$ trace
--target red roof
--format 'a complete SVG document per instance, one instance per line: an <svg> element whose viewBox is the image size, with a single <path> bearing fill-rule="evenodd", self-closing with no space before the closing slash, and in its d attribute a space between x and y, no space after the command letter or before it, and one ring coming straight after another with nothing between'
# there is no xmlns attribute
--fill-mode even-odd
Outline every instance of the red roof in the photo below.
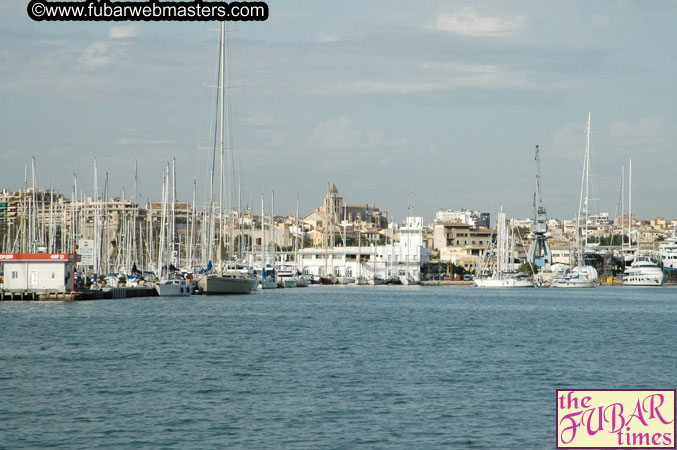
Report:
<svg viewBox="0 0 677 450"><path fill-rule="evenodd" d="M0 263L12 262L16 261L25 262L58 262L73 261L73 255L65 253L39 253L35 254L0 254Z"/></svg>

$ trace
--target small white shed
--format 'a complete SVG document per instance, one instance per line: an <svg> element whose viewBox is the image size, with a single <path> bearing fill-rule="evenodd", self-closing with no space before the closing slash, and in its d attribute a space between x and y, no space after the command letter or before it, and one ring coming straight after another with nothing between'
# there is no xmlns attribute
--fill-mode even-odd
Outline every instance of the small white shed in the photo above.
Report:
<svg viewBox="0 0 677 450"><path fill-rule="evenodd" d="M71 292L74 282L73 278L75 267L75 258L73 254L57 253L39 253L35 254L0 254L0 261L4 266L4 281L3 290L13 292L19 291L32 292Z"/></svg>

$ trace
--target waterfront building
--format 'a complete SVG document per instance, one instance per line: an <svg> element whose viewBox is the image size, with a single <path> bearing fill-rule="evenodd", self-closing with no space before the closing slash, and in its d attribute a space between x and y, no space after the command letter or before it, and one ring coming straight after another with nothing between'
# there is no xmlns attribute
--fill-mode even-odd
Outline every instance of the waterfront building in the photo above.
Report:
<svg viewBox="0 0 677 450"><path fill-rule="evenodd" d="M393 276L411 278L415 283L420 281L420 268L422 264L431 260L433 250L425 247L423 236L424 229L422 217L407 217L403 225L398 228L400 241L382 245L348 246L320 247L308 248L300 251L300 257L299 268L304 274L316 277L322 277L332 274L338 277L359 277L369 278L378 277L384 280ZM395 232L395 227L390 231Z"/></svg>
<svg viewBox="0 0 677 450"><path fill-rule="evenodd" d="M463 209L459 210L441 209L436 213L435 222L457 222L477 228L491 228L490 217L490 213L483 213L479 211Z"/></svg>
<svg viewBox="0 0 677 450"><path fill-rule="evenodd" d="M0 261L4 266L4 282L1 290L8 292L17 292L40 293L51 292L58 293L71 292L74 285L75 255L60 253L56 254L50 253L38 253L36 254L0 254Z"/></svg>
<svg viewBox="0 0 677 450"><path fill-rule="evenodd" d="M476 267L477 261L482 259L485 255L486 249L492 237L492 230L484 227L481 228L459 222L440 222L432 223L433 233L433 247L439 251L439 260L463 266L467 270L472 270Z"/></svg>

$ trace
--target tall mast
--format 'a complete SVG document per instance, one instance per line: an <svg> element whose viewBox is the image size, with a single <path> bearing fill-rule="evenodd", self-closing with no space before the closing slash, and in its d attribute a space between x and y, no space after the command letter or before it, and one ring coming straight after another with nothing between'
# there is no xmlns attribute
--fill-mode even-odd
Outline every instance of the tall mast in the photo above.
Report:
<svg viewBox="0 0 677 450"><path fill-rule="evenodd" d="M133 201L132 224L132 234L131 241L132 253L130 256L132 264L136 263L138 260L136 228L136 225L138 213L137 193L138 179L138 162L135 158L134 171ZM128 269L128 273L129 271L132 269Z"/></svg>
<svg viewBox="0 0 677 450"><path fill-rule="evenodd" d="M586 142L581 185L581 191L579 199L579 208L576 223L576 237L578 265L583 265L583 244L581 244L580 228L581 212L582 208L585 207L584 225L584 229L583 233L585 237L585 241L587 241L588 200L589 186L589 157L590 135L590 127L591 115L589 111L586 129Z"/></svg>
<svg viewBox="0 0 677 450"><path fill-rule="evenodd" d="M224 222L223 218L224 204L224 184L225 180L224 167L224 150L225 128L225 103L224 99L225 95L224 77L225 67L225 51L226 27L225 22L221 22L220 63L219 95L220 103L220 137L219 141L220 159L220 189L219 212L219 246L218 251L219 273L222 274L222 262L223 234Z"/></svg>
<svg viewBox="0 0 677 450"><path fill-rule="evenodd" d="M275 194L274 196L274 190L272 191L271 206L271 230L272 240L271 238L272 244L272 265L275 272L277 279L276 258L276 244L275 227L274 204Z"/></svg>
<svg viewBox="0 0 677 450"><path fill-rule="evenodd" d="M103 208L104 222L104 228L102 236L105 236L105 252L106 256L105 261L105 266L106 272L104 275L110 274L110 229L108 217L108 209L107 205L108 191L108 173L109 172L105 171L104 182Z"/></svg>
<svg viewBox="0 0 677 450"><path fill-rule="evenodd" d="M95 156L94 161L94 220L93 233L94 241L93 264L93 269L97 275L100 273L100 256L101 242L99 236L99 213L98 206L99 208L98 195L98 175L97 160Z"/></svg>
<svg viewBox="0 0 677 450"><path fill-rule="evenodd" d="M238 179L238 205L237 209L238 227L238 260L243 260L243 246L242 239L243 241L242 224L242 219L241 196L241 179Z"/></svg>
<svg viewBox="0 0 677 450"><path fill-rule="evenodd" d="M193 267L195 240L196 218L196 191L197 187L196 182L196 178L194 178L193 187L193 192L191 208L191 217L190 240L188 262L189 267L192 271Z"/></svg>
<svg viewBox="0 0 677 450"><path fill-rule="evenodd" d="M625 173L624 169L626 168L622 164L621 179L621 183L619 196L620 204L621 231L621 249L625 248L624 238L625 230L624 215L625 217L624 204L624 191Z"/></svg>
<svg viewBox="0 0 677 450"><path fill-rule="evenodd" d="M628 180L629 185L628 198L628 211L629 223L628 227L629 241L629 248L632 248L632 160L630 157L629 166L629 182Z"/></svg>
<svg viewBox="0 0 677 450"><path fill-rule="evenodd" d="M162 198L162 211L160 231L160 237L158 253L158 260L157 264L158 270L158 278L162 280L163 267L166 256L165 255L166 238L167 216L168 190L169 178L169 164L167 163L165 171L163 171Z"/></svg>
<svg viewBox="0 0 677 450"><path fill-rule="evenodd" d="M175 240L176 238L176 183L175 158L172 158L172 194L171 217L169 241L168 241L170 248L169 260L176 266L178 266L178 257L175 258L176 244Z"/></svg>
<svg viewBox="0 0 677 450"><path fill-rule="evenodd" d="M38 214L37 207L36 186L35 163L35 157L32 157L31 161L32 169L32 204L31 213L32 211L31 220L31 242L32 252L36 252L37 236L38 232L37 227L37 218Z"/></svg>
<svg viewBox="0 0 677 450"><path fill-rule="evenodd" d="M264 278L265 266L266 251L265 232L265 223L264 200L264 193L262 190L261 195L261 243L262 257L261 255L262 261L262 278Z"/></svg>
<svg viewBox="0 0 677 450"><path fill-rule="evenodd" d="M296 221L296 236L294 241L294 245L295 257L294 255L296 270L298 274L299 271L299 256L298 252L299 248L299 243L298 238L303 239L303 233L299 233L299 194L297 191L295 223Z"/></svg>

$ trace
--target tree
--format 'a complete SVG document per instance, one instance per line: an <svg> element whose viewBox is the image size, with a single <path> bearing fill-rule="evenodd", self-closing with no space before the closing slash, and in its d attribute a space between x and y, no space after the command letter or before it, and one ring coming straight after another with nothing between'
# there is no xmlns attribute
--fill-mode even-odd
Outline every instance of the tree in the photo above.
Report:
<svg viewBox="0 0 677 450"><path fill-rule="evenodd" d="M525 262L518 268L518 272L530 275L534 274L538 272L538 267L533 263Z"/></svg>

